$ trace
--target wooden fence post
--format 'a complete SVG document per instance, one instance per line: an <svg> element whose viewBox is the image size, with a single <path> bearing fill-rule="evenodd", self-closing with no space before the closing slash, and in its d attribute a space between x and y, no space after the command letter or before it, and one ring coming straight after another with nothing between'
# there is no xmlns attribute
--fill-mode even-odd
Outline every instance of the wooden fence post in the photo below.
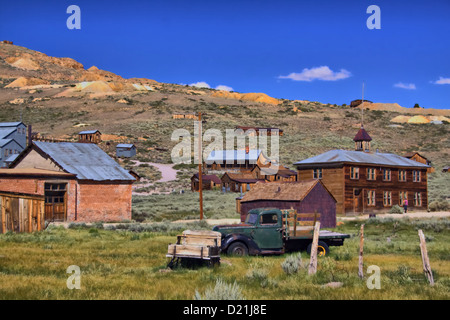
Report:
<svg viewBox="0 0 450 320"><path fill-rule="evenodd" d="M364 224L361 225L360 234L360 241L359 260L359 265L358 274L359 278L363 279L364 278L363 263L363 256L364 238Z"/></svg>
<svg viewBox="0 0 450 320"><path fill-rule="evenodd" d="M425 237L422 230L418 230L418 233L420 241L421 257L422 255L423 270L431 286L435 285L434 284L434 281L432 272L429 260L428 255L426 244Z"/></svg>
<svg viewBox="0 0 450 320"><path fill-rule="evenodd" d="M318 220L315 224L314 231L313 240L311 250L310 263L308 269L308 274L311 275L316 273L317 271L317 253L318 241L320 230L320 223Z"/></svg>

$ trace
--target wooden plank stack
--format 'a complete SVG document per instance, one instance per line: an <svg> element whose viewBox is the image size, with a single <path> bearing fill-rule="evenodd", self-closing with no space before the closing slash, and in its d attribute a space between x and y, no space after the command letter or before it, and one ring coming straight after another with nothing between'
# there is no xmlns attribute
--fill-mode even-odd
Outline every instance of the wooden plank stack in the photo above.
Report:
<svg viewBox="0 0 450 320"><path fill-rule="evenodd" d="M218 258L220 253L221 237L221 233L207 230L197 231L187 230L181 235L177 236L177 244L169 244L168 248L167 257L176 258L195 258L207 260L214 258Z"/></svg>

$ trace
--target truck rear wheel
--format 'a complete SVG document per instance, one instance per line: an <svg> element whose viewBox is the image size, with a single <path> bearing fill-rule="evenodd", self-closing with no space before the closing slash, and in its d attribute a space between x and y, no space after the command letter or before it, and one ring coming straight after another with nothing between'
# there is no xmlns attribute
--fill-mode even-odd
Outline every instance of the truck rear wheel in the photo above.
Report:
<svg viewBox="0 0 450 320"><path fill-rule="evenodd" d="M318 241L317 255L320 256L325 256L329 254L329 249L328 245L324 242L322 241ZM311 254L311 251L312 243L310 243L307 248L307 253L310 254Z"/></svg>
<svg viewBox="0 0 450 320"><path fill-rule="evenodd" d="M228 247L227 252L227 254L232 255L240 256L244 256L248 255L248 249L246 245L244 243L240 242L234 242Z"/></svg>

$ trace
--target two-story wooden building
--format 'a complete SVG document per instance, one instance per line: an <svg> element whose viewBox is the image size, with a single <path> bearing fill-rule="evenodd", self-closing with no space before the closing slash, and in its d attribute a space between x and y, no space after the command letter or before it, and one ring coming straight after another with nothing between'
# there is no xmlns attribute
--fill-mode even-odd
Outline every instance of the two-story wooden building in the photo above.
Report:
<svg viewBox="0 0 450 320"><path fill-rule="evenodd" d="M213 150L208 156L204 165L205 170L208 172L220 171L223 172L249 172L257 165L266 165L270 160L263 155L262 150L256 149L250 149L246 148L241 150Z"/></svg>
<svg viewBox="0 0 450 320"><path fill-rule="evenodd" d="M430 166L426 164L397 155L388 153L371 152L370 147L371 138L362 126L354 139L356 151L342 150L332 150L316 156L295 163L299 181L311 179L320 179L337 201L337 214L343 215L348 214L358 214L389 210L394 205L402 205L404 200L408 199L409 207L426 210L428 206L427 183L427 173Z"/></svg>

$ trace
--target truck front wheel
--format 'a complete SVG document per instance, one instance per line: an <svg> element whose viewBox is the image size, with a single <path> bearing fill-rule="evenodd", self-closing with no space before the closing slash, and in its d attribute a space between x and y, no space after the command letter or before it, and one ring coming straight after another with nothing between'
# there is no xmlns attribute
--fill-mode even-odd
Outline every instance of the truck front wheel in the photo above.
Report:
<svg viewBox="0 0 450 320"><path fill-rule="evenodd" d="M248 255L248 250L247 246L244 243L240 242L234 242L228 247L227 252L229 255L244 256Z"/></svg>
<svg viewBox="0 0 450 320"><path fill-rule="evenodd" d="M320 256L325 256L329 254L329 249L328 245L324 242L322 241L318 241L317 255ZM311 254L311 251L312 243L310 243L307 248L307 253L310 254Z"/></svg>

